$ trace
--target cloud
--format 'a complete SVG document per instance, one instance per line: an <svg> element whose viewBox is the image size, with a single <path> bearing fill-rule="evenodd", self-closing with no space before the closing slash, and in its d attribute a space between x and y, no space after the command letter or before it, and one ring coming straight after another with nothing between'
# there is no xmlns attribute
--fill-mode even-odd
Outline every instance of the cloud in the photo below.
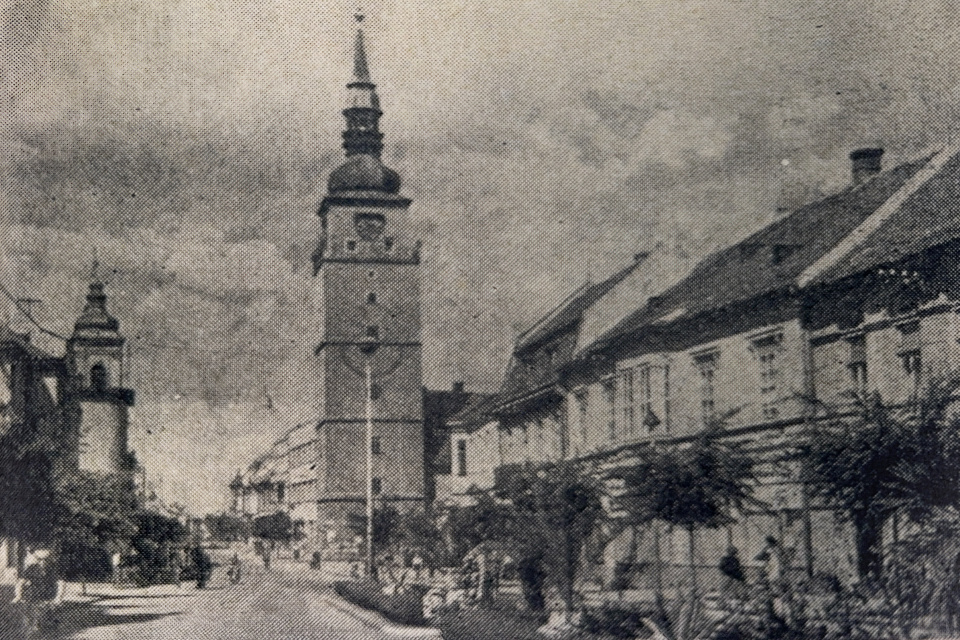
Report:
<svg viewBox="0 0 960 640"><path fill-rule="evenodd" d="M425 3L383 0L366 22L372 71L382 94L387 162L401 172L423 246L425 378L435 388L463 378L471 387L496 387L515 334L589 277L596 281L658 242L696 256L744 235L791 207L844 186L850 173L845 154L861 144L883 144L891 164L957 132L960 77L960 18L936 1L901 3L764 0L623 3L463 2ZM94 247L109 270L111 304L131 342L131 374L140 394L142 435L163 427L171 439L148 450L153 468L173 468L177 447L200 445L194 434L222 428L221 449L197 450L195 463L211 478L232 474L238 461L274 436L281 422L308 414L311 333L309 257L317 238L316 209L325 177L340 159L341 101L350 63L354 5L342 0L312 3L48 0L2 0L0 59L0 221L4 226L1 261L5 283L44 298L43 320L65 333L82 304ZM263 428L267 395L283 414ZM193 492L188 500L197 508L212 501Z"/></svg>

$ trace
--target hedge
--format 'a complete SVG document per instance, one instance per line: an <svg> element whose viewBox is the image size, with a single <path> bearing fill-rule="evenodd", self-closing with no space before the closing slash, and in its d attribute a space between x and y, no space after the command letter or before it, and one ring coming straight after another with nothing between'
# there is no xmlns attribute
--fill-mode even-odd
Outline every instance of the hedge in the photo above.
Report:
<svg viewBox="0 0 960 640"><path fill-rule="evenodd" d="M333 583L334 591L342 598L360 607L376 611L392 622L407 625L422 626L426 624L423 614L422 598L427 592L427 587L420 585L411 585L406 591L393 595L384 594L380 584L373 582L344 582Z"/></svg>

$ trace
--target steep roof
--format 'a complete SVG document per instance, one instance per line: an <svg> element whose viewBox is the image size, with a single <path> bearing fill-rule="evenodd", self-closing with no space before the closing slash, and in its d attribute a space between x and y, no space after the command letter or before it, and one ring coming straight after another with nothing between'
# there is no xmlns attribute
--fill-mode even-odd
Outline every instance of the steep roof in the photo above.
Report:
<svg viewBox="0 0 960 640"><path fill-rule="evenodd" d="M861 244L856 232L873 223L878 229L863 236L869 239L902 235L910 246L922 246L922 237L932 240L923 229L904 229L905 235L895 227L912 227L911 217L921 207L931 208L931 197L938 198L949 192L946 185L959 189L955 174L951 180L942 169L956 161L944 162L940 154L932 154L915 161L905 163L834 195L802 207L761 229L744 240L710 255L698 264L686 278L649 301L600 338L590 350L600 348L648 325L690 316L776 291L805 285L813 281L808 275L816 268L816 279L837 277L845 269L858 268L891 255L888 246L880 253L877 241ZM835 256L826 270L819 268L829 256ZM936 217L935 211L927 211L930 217ZM876 224L876 216L884 219Z"/></svg>
<svg viewBox="0 0 960 640"><path fill-rule="evenodd" d="M577 343L577 332L584 313L603 296L631 273L636 270L646 256L641 254L627 266L597 284L584 284L558 306L518 337L512 358L497 397L497 401L491 404L501 407L529 397L539 397L544 389L548 389L559 380L559 369L571 360Z"/></svg>
<svg viewBox="0 0 960 640"><path fill-rule="evenodd" d="M468 430L472 430L488 421L489 417L488 411L491 409L497 398L497 394L481 393L472 393L465 406L455 414L448 418L447 423L450 427Z"/></svg>
<svg viewBox="0 0 960 640"><path fill-rule="evenodd" d="M515 352L521 352L529 349L547 340L579 320L587 309L637 268L646 256L641 253L631 264L615 273L608 278L596 284L585 283L559 305L549 313L537 321L528 329L518 337L515 347Z"/></svg>
<svg viewBox="0 0 960 640"><path fill-rule="evenodd" d="M17 333L13 331L8 327L0 326L0 348L8 350L14 350L26 357L36 360L46 361L56 359L55 356L32 344L26 336Z"/></svg>

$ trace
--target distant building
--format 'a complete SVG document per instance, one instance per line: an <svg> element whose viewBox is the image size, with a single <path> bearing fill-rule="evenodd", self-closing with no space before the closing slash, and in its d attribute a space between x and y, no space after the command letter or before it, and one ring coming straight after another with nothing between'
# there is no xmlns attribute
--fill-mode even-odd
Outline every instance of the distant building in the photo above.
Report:
<svg viewBox="0 0 960 640"><path fill-rule="evenodd" d="M77 472L105 475L134 473L134 460L128 449L128 408L134 402L134 392L123 386L124 343L117 320L107 312L103 283L96 277L91 284L86 304L66 345L65 356L59 357L40 349L31 343L29 334L15 332L0 326L0 359L6 384L0 386L0 437L11 438L26 448L47 447L59 477ZM13 538L0 538L0 583L9 583L14 580L24 553L23 545ZM4 462L11 465L3 473L17 473L19 468L15 459L11 457Z"/></svg>
<svg viewBox="0 0 960 640"><path fill-rule="evenodd" d="M120 334L118 321L107 312L103 283L97 278L90 285L85 307L66 346L66 368L68 372L67 400L78 405L79 417L77 452L77 466L82 471L101 473L118 473L132 470L127 448L128 408L134 404L134 391L123 387L125 338Z"/></svg>

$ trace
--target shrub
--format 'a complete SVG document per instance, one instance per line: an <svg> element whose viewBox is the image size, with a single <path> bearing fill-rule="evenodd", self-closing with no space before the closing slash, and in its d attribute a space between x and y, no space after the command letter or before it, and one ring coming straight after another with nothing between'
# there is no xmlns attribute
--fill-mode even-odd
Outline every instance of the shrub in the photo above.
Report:
<svg viewBox="0 0 960 640"><path fill-rule="evenodd" d="M376 611L391 621L399 624L424 626L422 599L428 589L424 586L416 585L409 587L406 591L392 595L384 594L380 585L372 582L336 582L333 586L335 591L339 596L360 607Z"/></svg>
<svg viewBox="0 0 960 640"><path fill-rule="evenodd" d="M588 610L583 614L583 629L590 633L601 635L606 634L619 638L633 638L642 637L649 634L642 620L646 617L652 617L654 612L614 607L606 607L599 609Z"/></svg>

